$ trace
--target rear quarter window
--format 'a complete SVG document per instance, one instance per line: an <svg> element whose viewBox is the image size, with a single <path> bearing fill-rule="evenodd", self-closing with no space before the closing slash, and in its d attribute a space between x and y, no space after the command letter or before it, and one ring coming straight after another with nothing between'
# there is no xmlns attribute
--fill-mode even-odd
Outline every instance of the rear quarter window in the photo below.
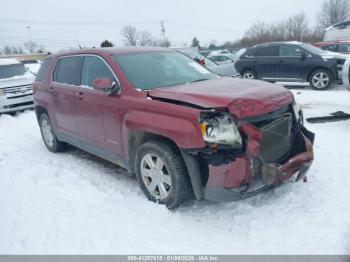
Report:
<svg viewBox="0 0 350 262"><path fill-rule="evenodd" d="M37 75L36 77L36 81L42 81L44 80L46 75L48 71L49 65L51 64L52 60L52 58L48 58L44 59L41 65Z"/></svg>

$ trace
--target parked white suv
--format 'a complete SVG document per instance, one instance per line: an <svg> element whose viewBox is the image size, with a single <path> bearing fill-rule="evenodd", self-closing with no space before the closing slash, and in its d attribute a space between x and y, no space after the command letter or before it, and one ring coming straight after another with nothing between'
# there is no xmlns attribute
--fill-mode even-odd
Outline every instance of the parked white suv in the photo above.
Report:
<svg viewBox="0 0 350 262"><path fill-rule="evenodd" d="M35 79L34 75L27 70L23 64L15 59L0 59L0 113L8 113L15 112L20 110L29 109L34 107L33 100L32 84Z"/></svg>

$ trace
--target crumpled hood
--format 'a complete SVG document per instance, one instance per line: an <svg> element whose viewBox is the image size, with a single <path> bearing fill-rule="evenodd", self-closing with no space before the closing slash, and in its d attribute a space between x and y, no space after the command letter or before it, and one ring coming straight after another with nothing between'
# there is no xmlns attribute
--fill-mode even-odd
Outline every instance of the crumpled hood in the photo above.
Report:
<svg viewBox="0 0 350 262"><path fill-rule="evenodd" d="M4 79L0 79L0 88L14 87L16 86L31 85L34 81L35 79L36 78L28 73L23 76L18 76L10 78Z"/></svg>
<svg viewBox="0 0 350 262"><path fill-rule="evenodd" d="M238 119L265 114L287 105L293 102L294 98L292 93L283 87L278 85L256 80L251 80L235 79L227 77L194 83L181 85L173 87L156 89L149 91L149 96L155 98L161 98L170 100L183 102L209 109L222 109L226 108Z"/></svg>

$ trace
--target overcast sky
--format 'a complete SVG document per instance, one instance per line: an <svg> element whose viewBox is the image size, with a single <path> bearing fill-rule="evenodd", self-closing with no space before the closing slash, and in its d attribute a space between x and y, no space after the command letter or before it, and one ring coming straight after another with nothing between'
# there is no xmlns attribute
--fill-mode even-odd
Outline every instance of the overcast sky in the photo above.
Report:
<svg viewBox="0 0 350 262"><path fill-rule="evenodd" d="M315 17L320 8L322 0L215 0L93 0L58 0L54 1L46 0L1 0L0 31L0 46L9 45L20 45L29 39L27 26L30 26L30 32L34 41L50 50L54 51L70 47L77 47L78 43L84 46L98 46L102 40L108 39L117 45L124 45L120 32L123 25L134 25L137 29L150 31L156 37L160 37L160 21L165 20L166 35L171 41L173 46L181 46L190 43L193 36L197 37L203 46L216 39L219 44L227 40L235 40L240 38L253 22L259 21L272 22L283 20L289 16L303 11L310 17L310 23L314 23Z"/></svg>

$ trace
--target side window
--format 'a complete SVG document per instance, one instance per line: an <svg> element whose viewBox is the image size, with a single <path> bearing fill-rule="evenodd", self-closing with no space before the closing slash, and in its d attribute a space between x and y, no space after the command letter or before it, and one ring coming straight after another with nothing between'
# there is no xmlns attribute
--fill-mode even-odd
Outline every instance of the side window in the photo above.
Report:
<svg viewBox="0 0 350 262"><path fill-rule="evenodd" d="M223 62L228 60L230 58L224 57L226 56L221 56L221 61Z"/></svg>
<svg viewBox="0 0 350 262"><path fill-rule="evenodd" d="M326 46L321 46L321 49L334 52L337 52L337 46L335 45L324 45Z"/></svg>
<svg viewBox="0 0 350 262"><path fill-rule="evenodd" d="M210 59L215 62L218 62L219 61L219 57L217 56L213 56L215 57L211 57Z"/></svg>
<svg viewBox="0 0 350 262"><path fill-rule="evenodd" d="M293 45L281 45L279 49L279 56L284 57L294 57L299 56L302 51L302 49L297 46Z"/></svg>
<svg viewBox="0 0 350 262"><path fill-rule="evenodd" d="M111 81L115 81L115 78L113 74L109 68L106 64L101 58L94 56L86 56L84 59L83 63L81 81L81 85L92 87L93 81L98 78L102 78L105 77L111 79Z"/></svg>
<svg viewBox="0 0 350 262"><path fill-rule="evenodd" d="M255 52L255 56L258 57L266 57L277 56L278 50L277 46L264 46L266 47L261 47Z"/></svg>
<svg viewBox="0 0 350 262"><path fill-rule="evenodd" d="M55 68L53 80L56 82L71 85L79 85L80 81L80 77L81 67L82 57L80 56L71 56L73 57L68 57L60 58Z"/></svg>
<svg viewBox="0 0 350 262"><path fill-rule="evenodd" d="M348 44L340 44L338 48L339 48L339 52L345 53L349 53L350 51L350 45ZM330 51L332 51L331 49Z"/></svg>
<svg viewBox="0 0 350 262"><path fill-rule="evenodd" d="M48 70L48 68L52 61L52 58L48 58L44 59L41 65L37 75L36 77L36 81L42 81L44 80Z"/></svg>

